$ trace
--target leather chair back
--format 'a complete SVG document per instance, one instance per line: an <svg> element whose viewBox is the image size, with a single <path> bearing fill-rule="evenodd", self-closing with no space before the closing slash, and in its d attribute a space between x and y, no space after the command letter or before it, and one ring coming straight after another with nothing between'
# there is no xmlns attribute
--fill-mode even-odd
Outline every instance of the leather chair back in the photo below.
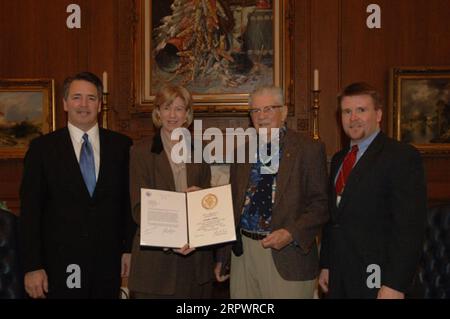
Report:
<svg viewBox="0 0 450 319"><path fill-rule="evenodd" d="M20 268L20 264L18 259L17 240L17 217L13 214L0 208L0 299L16 299L24 297L23 280L23 276Z"/></svg>
<svg viewBox="0 0 450 319"><path fill-rule="evenodd" d="M428 215L427 227L426 232L426 236L423 248L423 253L419 275L419 280L423 287L425 298L450 298L450 203L430 208Z"/></svg>

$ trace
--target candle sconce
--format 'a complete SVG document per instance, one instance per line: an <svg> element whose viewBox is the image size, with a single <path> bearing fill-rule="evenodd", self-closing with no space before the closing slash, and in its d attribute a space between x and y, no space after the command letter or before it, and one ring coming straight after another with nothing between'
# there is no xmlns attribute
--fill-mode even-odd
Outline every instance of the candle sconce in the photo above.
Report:
<svg viewBox="0 0 450 319"><path fill-rule="evenodd" d="M319 119L320 99L320 90L312 90L313 96L313 105L312 107L313 119L312 123L313 127L312 134L313 132L313 138L314 140L318 140L320 139L319 132Z"/></svg>
<svg viewBox="0 0 450 319"><path fill-rule="evenodd" d="M102 127L106 129L108 128L108 113L110 109L108 106L108 98L109 94L108 92L104 92L103 94L102 103Z"/></svg>

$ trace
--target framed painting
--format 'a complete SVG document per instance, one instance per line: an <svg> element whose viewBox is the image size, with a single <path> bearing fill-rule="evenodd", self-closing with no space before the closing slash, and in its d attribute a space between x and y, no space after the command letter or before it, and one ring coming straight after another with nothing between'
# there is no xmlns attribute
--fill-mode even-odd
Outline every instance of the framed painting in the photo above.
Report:
<svg viewBox="0 0 450 319"><path fill-rule="evenodd" d="M289 45L287 31L289 24L286 14L290 1L282 0L174 0L163 1L148 0L136 0L137 19L134 48L134 112L151 112L155 95L161 87L168 83L185 86L193 95L195 112L205 114L225 113L232 115L247 113L248 94L260 85L276 85L282 87L285 95L286 103L289 104L289 60Z"/></svg>
<svg viewBox="0 0 450 319"><path fill-rule="evenodd" d="M30 141L34 138L49 132L55 129L54 94L54 80L50 79L0 79L0 158L22 158L26 152Z"/></svg>
<svg viewBox="0 0 450 319"><path fill-rule="evenodd" d="M413 144L423 153L444 154L450 154L450 67L405 67L391 69L390 108L390 116L389 125L391 133L397 140Z"/></svg>

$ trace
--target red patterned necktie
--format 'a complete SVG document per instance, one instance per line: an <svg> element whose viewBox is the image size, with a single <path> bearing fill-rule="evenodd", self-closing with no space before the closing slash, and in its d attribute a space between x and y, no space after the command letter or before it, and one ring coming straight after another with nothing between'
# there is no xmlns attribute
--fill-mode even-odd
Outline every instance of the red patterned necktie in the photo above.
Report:
<svg viewBox="0 0 450 319"><path fill-rule="evenodd" d="M358 145L353 145L351 150L345 157L343 161L342 167L338 175L335 186L336 188L336 194L340 196L342 193L346 184L346 182L355 163L358 150Z"/></svg>

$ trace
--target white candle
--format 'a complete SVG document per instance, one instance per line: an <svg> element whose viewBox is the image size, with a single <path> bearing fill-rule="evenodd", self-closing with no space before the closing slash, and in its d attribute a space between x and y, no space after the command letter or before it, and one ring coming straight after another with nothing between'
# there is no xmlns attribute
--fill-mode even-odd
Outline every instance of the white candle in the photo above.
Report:
<svg viewBox="0 0 450 319"><path fill-rule="evenodd" d="M107 73L105 70L103 73L103 92L106 93L108 92L108 84Z"/></svg>
<svg viewBox="0 0 450 319"><path fill-rule="evenodd" d="M316 68L314 71L314 85L313 89L316 91L320 90L319 89L319 72Z"/></svg>

